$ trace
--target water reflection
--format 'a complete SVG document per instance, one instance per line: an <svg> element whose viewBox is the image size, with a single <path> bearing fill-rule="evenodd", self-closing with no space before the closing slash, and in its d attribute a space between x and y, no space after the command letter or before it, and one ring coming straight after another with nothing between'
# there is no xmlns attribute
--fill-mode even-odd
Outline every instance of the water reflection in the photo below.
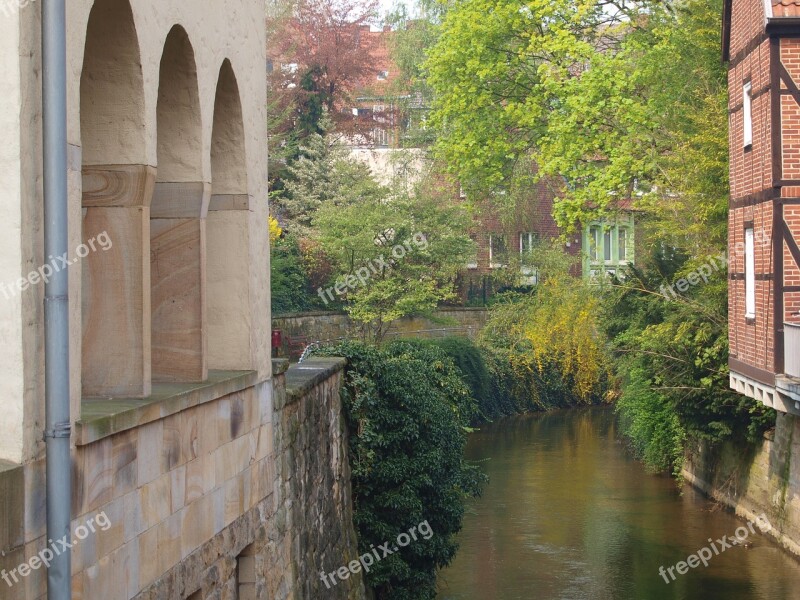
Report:
<svg viewBox="0 0 800 600"><path fill-rule="evenodd" d="M452 566L440 574L440 598L444 600L717 600L800 600L800 565L757 530L747 538L753 547L734 546L668 584L658 574L659 567L674 565L724 535L732 536L743 523L686 486L682 497L671 478L648 474L640 464L631 458L617 436L614 413L607 409L590 409L518 417L489 425L471 436L467 451L471 460L485 460L483 467L491 479L482 498L471 503L459 541L462 547Z"/></svg>

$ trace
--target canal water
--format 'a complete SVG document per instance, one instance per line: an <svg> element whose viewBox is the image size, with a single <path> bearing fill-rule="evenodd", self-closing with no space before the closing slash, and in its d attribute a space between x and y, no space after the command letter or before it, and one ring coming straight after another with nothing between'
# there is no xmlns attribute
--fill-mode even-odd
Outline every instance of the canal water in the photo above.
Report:
<svg viewBox="0 0 800 600"><path fill-rule="evenodd" d="M681 492L671 478L650 474L630 454L619 439L615 415L611 409L595 408L509 418L490 425L471 435L467 450L469 459L479 461L491 479L481 498L471 502L459 538L460 548L453 564L439 575L439 599L450 600L800 600L800 564L755 528L752 534L746 523L685 486ZM704 548L713 557L682 575L673 566ZM734 539L737 532L749 547L742 544L724 548L715 540L727 536ZM658 573L662 565L668 582ZM666 568L673 567L674 582Z"/></svg>

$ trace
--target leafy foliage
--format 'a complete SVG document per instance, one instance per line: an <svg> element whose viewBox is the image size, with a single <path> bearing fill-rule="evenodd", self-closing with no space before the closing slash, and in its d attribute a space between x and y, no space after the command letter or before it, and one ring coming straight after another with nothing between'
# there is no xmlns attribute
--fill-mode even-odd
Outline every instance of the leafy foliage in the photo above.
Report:
<svg viewBox="0 0 800 600"><path fill-rule="evenodd" d="M335 179L334 186L317 191L325 183L315 179L304 197L313 198L327 192L330 197L320 204L312 220L322 247L335 266L336 281L344 292L339 296L351 317L361 325L361 333L366 339L381 340L391 322L403 316L433 311L441 301L452 298L456 274L469 257L473 244L467 235L469 217L463 208L426 191L424 183L410 193L403 185L393 190L380 186L365 174L361 177L340 178L337 174L328 174L328 180ZM335 164L333 170L342 169L347 173L359 173L358 167Z"/></svg>
<svg viewBox="0 0 800 600"><path fill-rule="evenodd" d="M534 378L540 381L536 388L547 394L548 398L538 397L539 405L551 405L553 393L562 394L568 404L590 403L602 397L608 380L609 366L605 352L604 339L598 323L600 299L583 281L564 277L545 280L530 294L510 295L505 303L494 305L481 339L483 344L506 350L508 358L516 371L525 374L523 378Z"/></svg>
<svg viewBox="0 0 800 600"><path fill-rule="evenodd" d="M427 63L429 81L437 94L431 121L438 131L438 150L461 180L489 190L511 177L521 161L535 160L541 177L561 177L567 185L557 191L556 217L564 228L588 221L614 208L619 198L629 198L635 189L643 194L642 206L671 219L674 232L680 226L694 234L701 230L688 209L699 209L704 221L720 210L718 199L726 192L727 152L724 67L720 64L718 24L721 1L686 0L681 2L578 0L567 2L559 0L467 0L451 7L443 21L440 38ZM725 230L717 225L708 240L718 243Z"/></svg>
<svg viewBox="0 0 800 600"><path fill-rule="evenodd" d="M687 438L754 440L774 418L772 411L728 389L727 300L724 272L669 301L656 291L718 256L726 248L728 184L726 72L719 59L719 19L722 1L578 0L465 0L449 7L426 65L430 83L436 94L431 122L437 129L437 148L459 178L482 190L500 186L530 160L538 165L537 177L562 178L554 213L560 226L568 228L614 211L621 198L635 200L638 240L647 240L648 256L639 243L638 269L603 293L603 324L614 355L614 365L622 391L619 407L627 433L641 456L656 469L679 466ZM572 377L581 397L596 380L599 336L572 331L578 321L583 331L601 307L577 290L544 284L549 293L519 300L496 312L501 338L487 340L496 346L504 342L517 366L522 355L538 368L555 358L565 379ZM575 324L564 314L558 302L575 306Z"/></svg>
<svg viewBox="0 0 800 600"><path fill-rule="evenodd" d="M296 238L289 236L282 239L277 239L271 249L271 305L273 314L300 312L316 308L312 301L315 296L310 293L311 283L307 275Z"/></svg>
<svg viewBox="0 0 800 600"><path fill-rule="evenodd" d="M726 273L719 272L707 283L675 298L662 296L657 290L663 281L657 272L636 270L628 280L620 285L609 301L605 320L617 359L617 369L623 381L623 392L618 406L626 432L640 456L653 468L680 470L685 440L704 439L714 443L732 439L739 442L756 442L765 429L774 424L774 412L755 401L733 391L728 386L727 290ZM685 265L675 269L678 274L685 270Z"/></svg>
<svg viewBox="0 0 800 600"><path fill-rule="evenodd" d="M366 577L378 600L432 600L436 595L436 572L451 561L457 548L453 537L461 528L465 499L479 494L484 478L476 467L463 459L467 428L476 410L475 402L451 360L440 350L417 343L395 342L381 349L357 343L346 343L322 350L326 354L346 357L348 361L343 397L349 433L355 522L362 554L427 520L434 532L430 540L421 539L376 563Z"/></svg>

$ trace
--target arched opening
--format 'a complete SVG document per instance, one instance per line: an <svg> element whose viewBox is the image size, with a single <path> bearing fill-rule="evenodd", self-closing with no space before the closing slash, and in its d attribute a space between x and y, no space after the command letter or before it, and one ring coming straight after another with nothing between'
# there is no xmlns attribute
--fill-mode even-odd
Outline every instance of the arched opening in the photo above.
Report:
<svg viewBox="0 0 800 600"><path fill-rule="evenodd" d="M84 396L147 396L150 392L149 224L147 220L156 169L146 164L145 149L144 93L138 41L132 10L127 0L98 0L93 6L88 22L80 91L81 136L83 179L82 202L83 209L82 238L85 242L104 233L113 245L106 250L91 252L82 262L82 390Z"/></svg>
<svg viewBox="0 0 800 600"><path fill-rule="evenodd" d="M151 256L152 348L152 381L201 381L207 378L206 338L205 245L205 225L210 189L202 176L202 123L194 52L186 31L175 25L167 36L160 65L157 116L157 136L158 170L151 210L150 233Z"/></svg>
<svg viewBox="0 0 800 600"><path fill-rule="evenodd" d="M250 333L252 320L250 311L249 230L249 203L243 117L238 85L231 63L226 58L220 70L216 93L211 149L212 191L207 227L209 353L209 367L217 369L250 369Z"/></svg>

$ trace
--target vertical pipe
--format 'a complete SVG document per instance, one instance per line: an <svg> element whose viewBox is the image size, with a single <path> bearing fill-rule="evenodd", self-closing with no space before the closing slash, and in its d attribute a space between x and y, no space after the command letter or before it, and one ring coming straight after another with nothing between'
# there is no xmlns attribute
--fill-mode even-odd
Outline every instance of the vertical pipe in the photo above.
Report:
<svg viewBox="0 0 800 600"><path fill-rule="evenodd" d="M46 412L45 438L46 446L47 540L71 539L70 529L71 511L70 408L69 393L68 268L55 273L45 287L45 378ZM65 0L42 0L42 56L44 215L45 256L63 256L68 250L67 193L66 69ZM48 600L71 600L71 554L66 550L54 558L48 569Z"/></svg>

